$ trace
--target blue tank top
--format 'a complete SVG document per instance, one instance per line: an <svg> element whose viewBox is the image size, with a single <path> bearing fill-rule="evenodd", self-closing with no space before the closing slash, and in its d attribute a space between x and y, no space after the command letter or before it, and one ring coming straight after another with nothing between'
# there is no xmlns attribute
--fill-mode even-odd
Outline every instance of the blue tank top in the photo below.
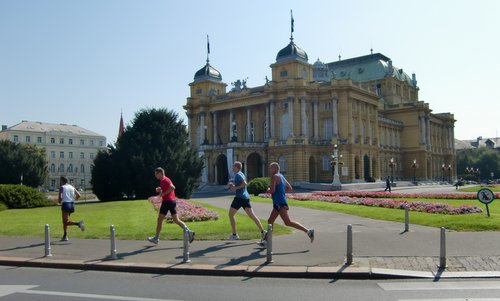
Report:
<svg viewBox="0 0 500 301"><path fill-rule="evenodd" d="M247 200L250 199L250 196L247 190L246 186L243 186L245 187L236 190L236 194L235 196L240 198L247 199ZM245 176L241 171L235 174L234 182L235 186L239 186L245 180Z"/></svg>
<svg viewBox="0 0 500 301"><path fill-rule="evenodd" d="M273 204L278 205L286 205L287 203L285 192L286 192L286 185L284 176L282 174L278 173L277 175L279 175L281 180L280 179L280 183L276 184L275 188L275 192L272 195Z"/></svg>

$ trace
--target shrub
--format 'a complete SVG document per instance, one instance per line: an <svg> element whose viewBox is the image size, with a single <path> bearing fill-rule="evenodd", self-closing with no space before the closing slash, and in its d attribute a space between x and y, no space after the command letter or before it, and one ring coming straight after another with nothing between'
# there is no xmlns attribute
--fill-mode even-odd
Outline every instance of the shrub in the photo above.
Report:
<svg viewBox="0 0 500 301"><path fill-rule="evenodd" d="M0 202L0 212L8 209L8 208L4 203Z"/></svg>
<svg viewBox="0 0 500 301"><path fill-rule="evenodd" d="M270 178L266 177L263 177L259 178L255 178L251 180L248 184L247 189L249 193L254 195L256 196L260 194L261 193L265 193L270 185Z"/></svg>
<svg viewBox="0 0 500 301"><path fill-rule="evenodd" d="M9 184L5 185L0 185L0 202L4 203L9 209L13 209L32 208L39 207L48 206L53 204L44 194L36 189L23 185L16 185Z"/></svg>

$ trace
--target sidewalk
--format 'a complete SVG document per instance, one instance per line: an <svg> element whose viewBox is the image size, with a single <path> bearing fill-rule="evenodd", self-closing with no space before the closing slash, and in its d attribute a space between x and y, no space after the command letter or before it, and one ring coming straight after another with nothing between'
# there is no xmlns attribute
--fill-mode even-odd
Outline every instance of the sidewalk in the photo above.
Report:
<svg viewBox="0 0 500 301"><path fill-rule="evenodd" d="M427 278L466 277L500 277L500 232L446 232L447 269L438 271L440 248L440 229L410 224L410 231L403 233L404 224L362 218L339 213L292 207L289 215L306 226L315 228L316 238L312 245L304 233L296 231L291 235L276 236L273 240L273 263L266 263L266 249L262 248L254 241L194 241L189 247L191 263L183 263L183 241L162 241L157 246L145 241L116 241L117 259L110 259L110 240L73 239L68 242L53 241L51 245L52 257L45 257L44 238L16 237L0 237L0 265L33 266L136 272L261 277L370 278L423 277ZM226 209L232 197L228 195L218 196L198 194L195 200ZM353 265L344 266L347 246L346 231L348 223L353 227ZM271 208L269 204L253 203L254 212L262 219L267 219Z"/></svg>

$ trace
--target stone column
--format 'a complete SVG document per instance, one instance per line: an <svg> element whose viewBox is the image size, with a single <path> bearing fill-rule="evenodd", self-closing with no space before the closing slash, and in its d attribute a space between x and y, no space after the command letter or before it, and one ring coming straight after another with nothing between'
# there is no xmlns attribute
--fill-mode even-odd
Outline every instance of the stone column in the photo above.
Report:
<svg viewBox="0 0 500 301"><path fill-rule="evenodd" d="M294 137L294 99L293 97L289 97L288 100L288 105L289 123L289 128L290 132L289 133L289 137Z"/></svg>
<svg viewBox="0 0 500 301"><path fill-rule="evenodd" d="M204 112L200 112L200 134L199 145L201 145L205 140L206 139L205 120L206 113Z"/></svg>
<svg viewBox="0 0 500 301"><path fill-rule="evenodd" d="M338 99L337 97L333 97L332 104L332 110L333 118L332 122L333 126L333 132L332 132L334 137L338 137Z"/></svg>
<svg viewBox="0 0 500 301"><path fill-rule="evenodd" d="M426 142L430 147L432 146L431 135L430 121L430 117L426 117Z"/></svg>
<svg viewBox="0 0 500 301"><path fill-rule="evenodd" d="M265 110L265 119L266 125L264 133L264 141L267 141L269 139L270 135L269 136L270 128L269 130L270 124L270 118L269 105L266 105Z"/></svg>
<svg viewBox="0 0 500 301"><path fill-rule="evenodd" d="M423 116L421 116L419 117L420 121L420 142L423 144L427 143L426 142L426 132L425 127L426 129L425 120Z"/></svg>
<svg viewBox="0 0 500 301"><path fill-rule="evenodd" d="M251 142L251 109L247 107L246 113L246 140L247 142Z"/></svg>
<svg viewBox="0 0 500 301"><path fill-rule="evenodd" d="M313 118L314 124L314 134L313 138L315 139L319 139L319 114L318 112L319 102L320 101L316 100L313 103L313 108L314 114Z"/></svg>
<svg viewBox="0 0 500 301"><path fill-rule="evenodd" d="M270 103L270 122L269 126L270 132L270 138L274 139L275 137L275 103L276 102L272 101Z"/></svg>
<svg viewBox="0 0 500 301"><path fill-rule="evenodd" d="M228 124L229 132L229 140L230 142L233 135L233 127L232 123L234 120L234 112L235 111L231 110L228 112L230 113L229 120L229 126Z"/></svg>
<svg viewBox="0 0 500 301"><path fill-rule="evenodd" d="M213 112L212 117L213 115L213 145L218 144L217 129L217 112Z"/></svg>
<svg viewBox="0 0 500 301"><path fill-rule="evenodd" d="M306 111L306 107L307 103L305 98L302 98L300 99L301 103L301 136L305 138L307 138L308 134L308 129L307 124L308 126L308 121Z"/></svg>

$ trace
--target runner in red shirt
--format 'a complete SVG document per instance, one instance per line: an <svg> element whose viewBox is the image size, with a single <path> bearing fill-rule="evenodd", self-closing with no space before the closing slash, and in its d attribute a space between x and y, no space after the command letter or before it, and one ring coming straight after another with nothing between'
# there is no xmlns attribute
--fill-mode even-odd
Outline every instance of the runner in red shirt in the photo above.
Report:
<svg viewBox="0 0 500 301"><path fill-rule="evenodd" d="M159 238L164 220L168 212L170 211L173 222L180 226L184 231L187 231L190 243L194 240L195 232L190 230L185 223L181 221L178 217L176 209L176 204L175 187L172 182L169 178L165 176L165 172L163 168L159 167L155 169L155 176L160 182L160 186L156 188L156 192L162 197L162 203L158 215L156 232L155 236L149 237L147 240L155 244L159 244Z"/></svg>

